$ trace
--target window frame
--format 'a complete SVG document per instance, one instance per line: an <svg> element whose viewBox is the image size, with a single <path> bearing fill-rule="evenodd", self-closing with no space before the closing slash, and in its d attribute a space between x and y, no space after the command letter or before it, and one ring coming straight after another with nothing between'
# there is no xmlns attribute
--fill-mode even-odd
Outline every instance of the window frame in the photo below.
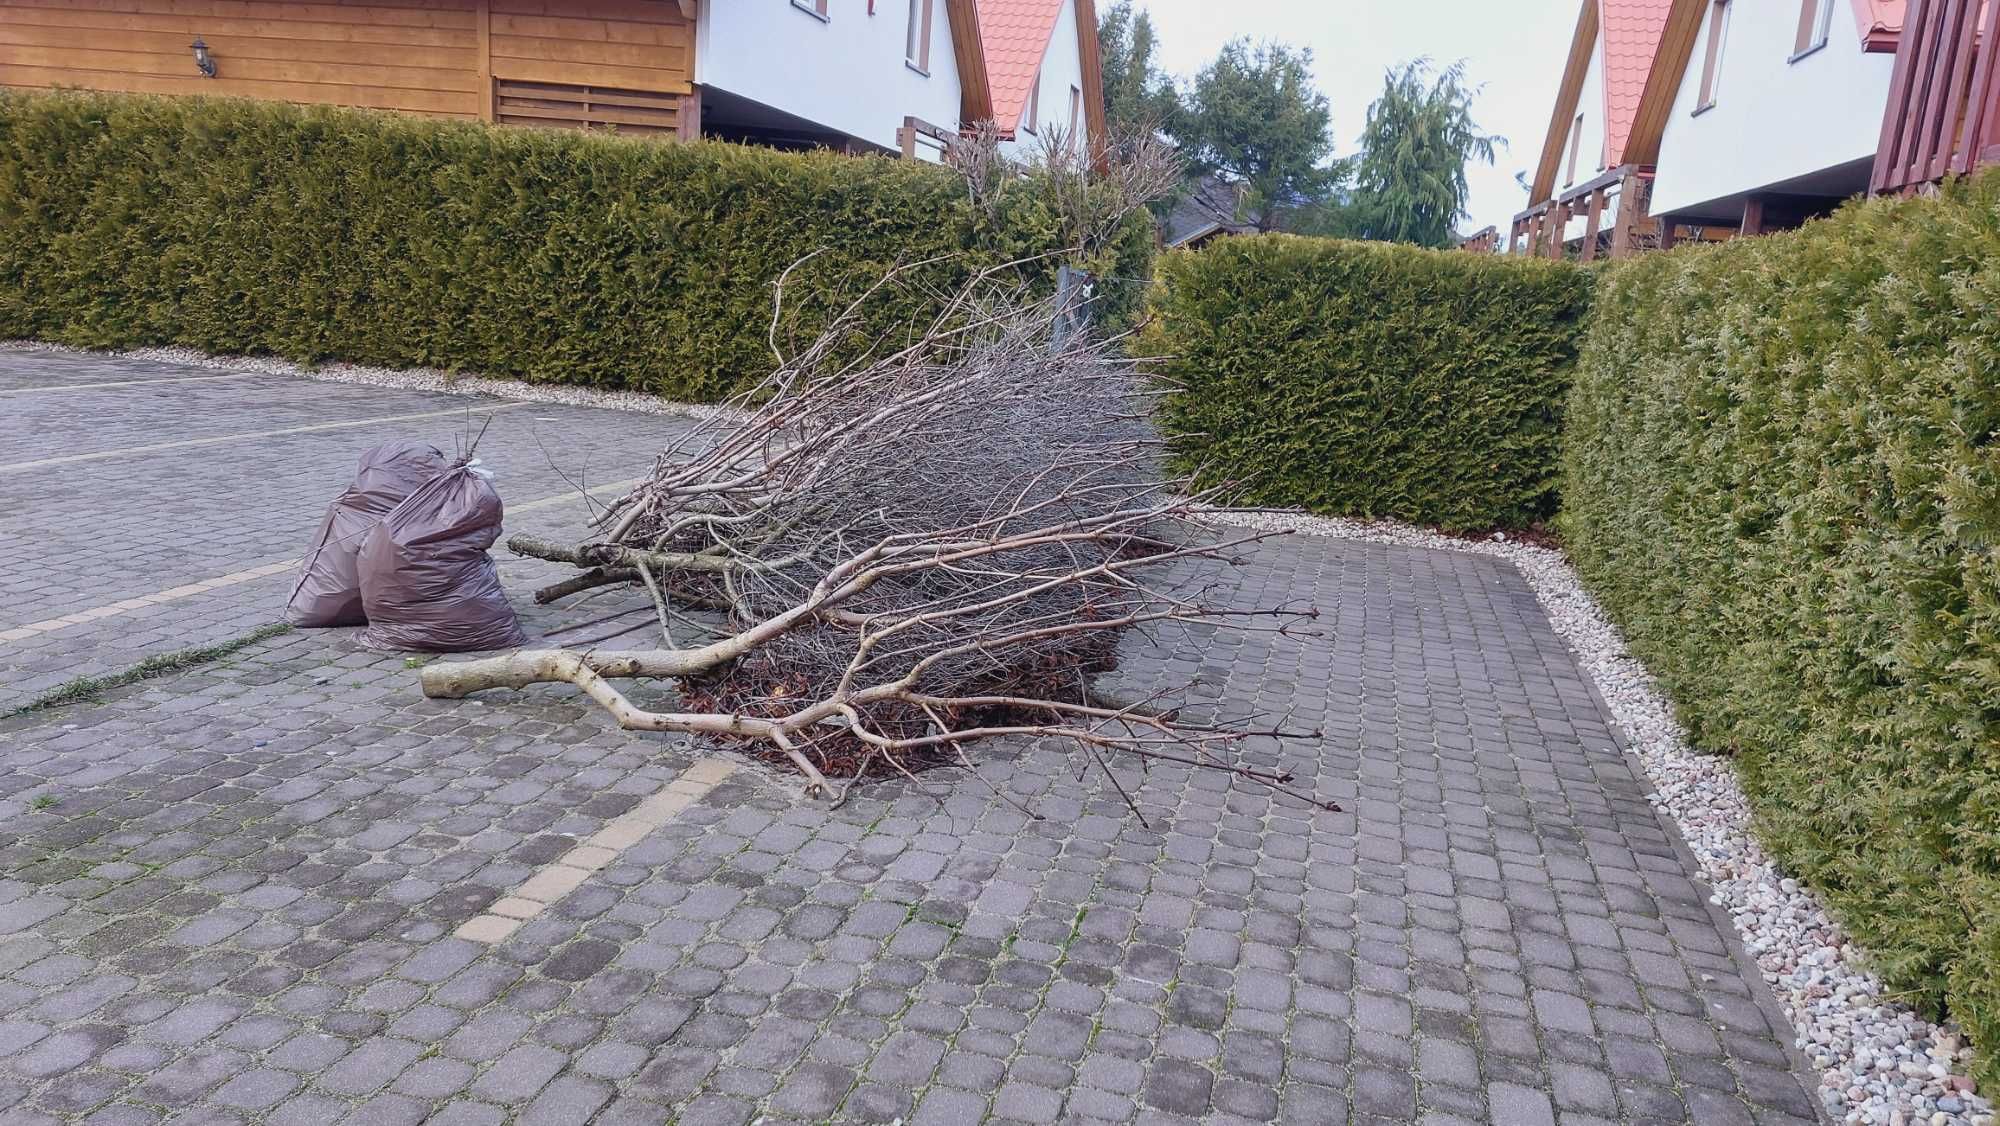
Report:
<svg viewBox="0 0 2000 1126"><path fill-rule="evenodd" d="M1569 187L1575 183L1585 117L1584 113L1579 112L1574 118L1568 156L1566 178L1563 187Z"/></svg>
<svg viewBox="0 0 2000 1126"><path fill-rule="evenodd" d="M1826 47L1830 39L1834 13L1838 0L1802 0L1800 17L1793 51L1787 62L1795 62Z"/></svg>
<svg viewBox="0 0 2000 1126"><path fill-rule="evenodd" d="M1038 67L1031 84L1027 104L1019 127L1023 131L1032 135L1039 135L1039 88L1042 75Z"/></svg>
<svg viewBox="0 0 2000 1126"><path fill-rule="evenodd" d="M1732 8L1732 0L1711 0L1708 18L1708 33L1697 103L1692 115L1698 115L1714 108L1719 96L1720 74Z"/></svg>
<svg viewBox="0 0 2000 1126"><path fill-rule="evenodd" d="M830 0L791 0L792 7L823 22L830 22L829 5Z"/></svg>
<svg viewBox="0 0 2000 1126"><path fill-rule="evenodd" d="M934 0L909 0L910 5L906 30L906 49L904 64L911 70L926 77L930 76L929 63L930 47L933 36L933 20Z"/></svg>

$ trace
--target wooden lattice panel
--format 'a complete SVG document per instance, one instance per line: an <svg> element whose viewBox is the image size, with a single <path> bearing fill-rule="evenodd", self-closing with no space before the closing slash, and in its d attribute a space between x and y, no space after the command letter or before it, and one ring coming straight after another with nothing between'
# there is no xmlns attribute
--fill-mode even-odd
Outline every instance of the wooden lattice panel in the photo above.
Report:
<svg viewBox="0 0 2000 1126"><path fill-rule="evenodd" d="M506 124L592 129L614 129L620 133L677 134L681 127L682 95L571 84L540 83L501 79L496 81L495 120Z"/></svg>

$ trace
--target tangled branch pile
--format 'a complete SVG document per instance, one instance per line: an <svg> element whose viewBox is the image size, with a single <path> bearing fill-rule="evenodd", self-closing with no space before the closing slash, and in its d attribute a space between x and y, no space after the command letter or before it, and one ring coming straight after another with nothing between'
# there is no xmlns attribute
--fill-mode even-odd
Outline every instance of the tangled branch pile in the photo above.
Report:
<svg viewBox="0 0 2000 1126"><path fill-rule="evenodd" d="M1029 262L994 269L932 304L942 312L901 339L857 339L863 308L885 287L914 284L927 262L893 270L834 317L825 334L787 355L772 320L772 374L663 452L649 478L601 513L580 545L514 537L516 552L576 564L582 572L539 593L544 602L613 583L646 589L664 646L632 651L556 648L426 667L421 684L433 698L543 682L574 683L627 728L700 734L782 755L805 776L812 791L834 797L829 780L953 763L973 769L970 746L1003 735L1068 746L1110 776L1110 755L1171 759L1289 789L1290 776L1240 762L1243 742L1287 733L1191 722L1158 701L1111 703L1091 694L1090 676L1111 667L1121 632L1197 622L1284 631L1311 611L1222 609L1188 573L1269 532L1225 538L1196 518L1203 498L1161 477L1144 384L1109 342L1080 329L1080 290L1029 300L1010 280ZM611 682L626 677L674 681L680 711L643 710ZM702 627L693 608L721 612L721 627Z"/></svg>
<svg viewBox="0 0 2000 1126"><path fill-rule="evenodd" d="M1111 753L1181 759L1282 786L1286 777L1239 764L1233 747L1263 733L1181 721L1172 709L1106 704L1089 694L1088 676L1110 666L1119 633L1132 627L1277 615L1265 628L1284 629L1300 614L1219 609L1194 590L1155 581L1186 560L1225 560L1230 549L1268 533L1224 539L1194 519L1198 501L1158 476L1141 383L1106 343L1069 327L1075 308L1055 299L1022 303L981 284L962 293L911 342L840 359L841 325L780 366L731 413L697 428L661 456L651 476L598 517L592 538L574 547L515 537L512 548L588 569L553 592L559 597L601 583L636 582L651 592L666 648L620 652L549 649L425 668L425 692L442 697L553 680L576 684L630 729L688 732L767 744L783 752L818 791L831 794L827 773L860 776L877 765L904 772L945 759L972 766L968 745L1000 735L1062 738L1100 766ZM610 683L625 676L676 680L685 711L645 712ZM689 606L720 608L728 624L719 637L680 640Z"/></svg>

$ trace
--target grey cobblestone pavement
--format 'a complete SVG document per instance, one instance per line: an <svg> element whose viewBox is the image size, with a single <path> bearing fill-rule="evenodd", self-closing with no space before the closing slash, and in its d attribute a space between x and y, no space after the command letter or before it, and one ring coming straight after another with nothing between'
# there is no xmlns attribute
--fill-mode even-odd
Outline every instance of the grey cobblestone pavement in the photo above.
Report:
<svg viewBox="0 0 2000 1126"><path fill-rule="evenodd" d="M401 657L359 651L349 630L286 634L213 664L109 692L101 701L0 721L0 1122L275 1123L1213 1122L1806 1123L1815 1115L1772 1010L1585 684L1518 573L1492 558L1294 536L1256 546L1222 593L1250 605L1304 599L1323 611L1315 638L1195 635L1128 644L1111 688L1128 693L1196 676L1214 707L1287 713L1324 737L1267 756L1347 812L1331 814L1222 776L1165 763L1119 771L1146 817L1053 749L996 748L979 784L957 771L868 788L833 811L803 800L789 778L747 764L495 946L453 937L457 925L716 751L617 730L567 688L428 702ZM100 556L122 540L74 532L76 516L146 512L100 490L150 481L118 458L0 478L9 543L48 528L100 583L153 589L290 551L371 432L359 429L229 449L238 497L208 486L163 522L241 531L241 544L184 566L164 541L138 578ZM650 449L663 422L541 406L510 412L576 419ZM340 393L321 409L361 417L424 410L434 396ZM28 599L65 600L15 576L30 556L1 560L0 621L26 620ZM1 462L35 460L109 430L39 443L9 422ZM284 590L251 583L216 594L255 620L269 620ZM524 596L548 572L520 563L506 575L533 628L565 619ZM151 478L185 478L216 461L213 448L156 465ZM160 391L162 413L191 393L229 404L233 380ZM24 381L43 360L0 354L0 373ZM279 428L247 411L227 431Z"/></svg>
<svg viewBox="0 0 2000 1126"><path fill-rule="evenodd" d="M279 617L294 574L286 570L254 581L25 638L4 639L8 630L294 557L306 547L326 503L346 485L361 450L391 438L425 439L449 453L485 420L474 412L502 404L492 400L254 376L188 381L202 369L121 358L0 350L0 714L74 678L127 667L149 655L238 637ZM683 420L545 404L510 404L492 417L478 450L510 508L575 492L563 475L592 486L642 475L666 436L687 425ZM12 468L76 454L415 414L432 416L54 465ZM580 518L582 500L541 505L509 520L510 530L553 531ZM108 384L121 386L63 391L30 389Z"/></svg>

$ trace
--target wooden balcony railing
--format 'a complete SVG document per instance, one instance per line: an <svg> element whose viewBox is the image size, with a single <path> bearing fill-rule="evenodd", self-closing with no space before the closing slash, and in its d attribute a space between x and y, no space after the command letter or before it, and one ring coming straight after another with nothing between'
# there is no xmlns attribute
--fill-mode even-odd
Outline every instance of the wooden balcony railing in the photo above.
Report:
<svg viewBox="0 0 2000 1126"><path fill-rule="evenodd" d="M1609 241L1604 250L1611 258L1623 257L1640 247L1645 240L1657 233L1658 225L1648 217L1647 205L1652 174L1651 166L1626 165L1608 170L1593 179L1566 189L1552 198L1515 215L1506 244L1508 253L1523 251L1531 256L1565 257L1569 220L1582 215L1586 225L1576 252L1581 261L1591 261L1598 255L1600 241ZM1603 226L1607 210L1616 204L1609 228Z"/></svg>
<svg viewBox="0 0 2000 1126"><path fill-rule="evenodd" d="M1870 188L1874 194L1905 191L2000 159L2000 73L1996 73L1996 53L2000 53L2000 39L1995 33L2000 16L2000 0L1909 0L1899 43Z"/></svg>
<svg viewBox="0 0 2000 1126"><path fill-rule="evenodd" d="M958 139L954 132L914 116L905 116L897 134L901 155L907 159L917 158L920 148L939 159Z"/></svg>

